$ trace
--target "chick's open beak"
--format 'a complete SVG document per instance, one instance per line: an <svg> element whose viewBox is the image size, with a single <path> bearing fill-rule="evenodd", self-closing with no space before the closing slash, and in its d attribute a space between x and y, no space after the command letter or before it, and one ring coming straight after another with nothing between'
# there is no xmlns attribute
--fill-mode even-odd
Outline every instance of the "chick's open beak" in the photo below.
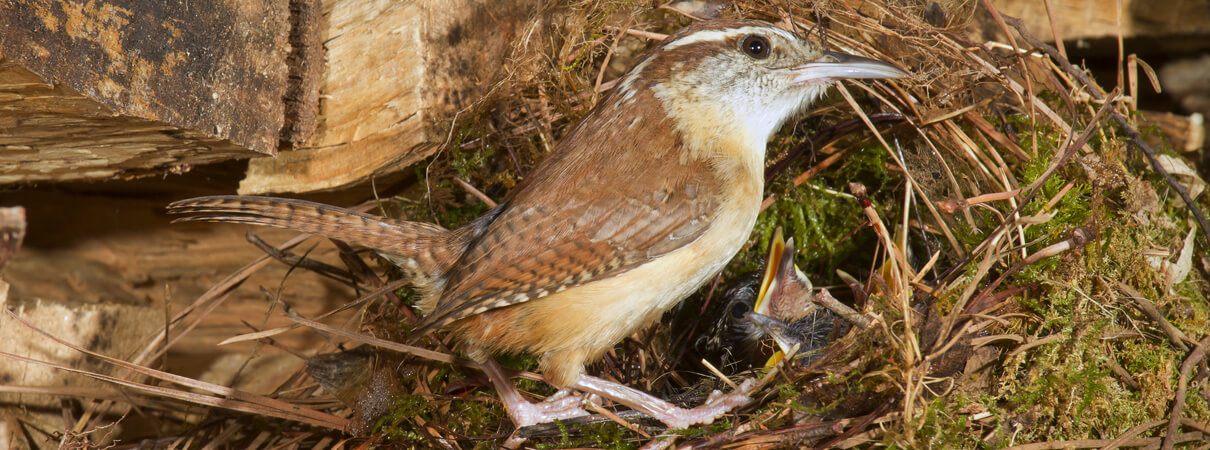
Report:
<svg viewBox="0 0 1210 450"><path fill-rule="evenodd" d="M805 312L811 305L791 305L791 303L806 301L812 288L809 279L798 270L793 261L795 252L793 238L785 241L781 227L775 230L766 259L760 290L752 311L745 314L745 318L762 330L766 336L772 337L778 349L766 363L766 367L771 367L782 359L795 345L803 344L803 339L790 330L790 325L785 319L795 320L799 317L774 317L780 314Z"/></svg>
<svg viewBox="0 0 1210 450"><path fill-rule="evenodd" d="M907 77L909 74L892 64L887 62L843 53L826 51L823 56L816 60L791 69L795 82L799 84L819 84L842 79L878 79Z"/></svg>
<svg viewBox="0 0 1210 450"><path fill-rule="evenodd" d="M755 313L767 316L771 315L771 308L770 293L778 287L780 270L779 263L782 262L785 246L782 229L777 227L771 240L769 251L767 253L757 298L752 309Z"/></svg>
<svg viewBox="0 0 1210 450"><path fill-rule="evenodd" d="M770 366L779 360L797 344L802 344L802 339L791 332L787 323L781 320L777 319L759 313L751 312L745 313L745 318L753 323L768 335L772 337L778 348L774 355L765 366Z"/></svg>

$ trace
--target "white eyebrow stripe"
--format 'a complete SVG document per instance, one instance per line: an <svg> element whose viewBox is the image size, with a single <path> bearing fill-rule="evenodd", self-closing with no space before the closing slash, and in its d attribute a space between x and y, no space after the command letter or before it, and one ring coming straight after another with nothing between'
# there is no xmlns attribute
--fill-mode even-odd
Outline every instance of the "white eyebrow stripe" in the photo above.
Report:
<svg viewBox="0 0 1210 450"><path fill-rule="evenodd" d="M782 35L782 37L793 40L796 37L791 33L776 27L760 26L745 26L745 27L716 30L706 30L695 32L668 43L662 47L666 50L672 49L700 42L723 42L738 38L740 36L762 32L773 32Z"/></svg>

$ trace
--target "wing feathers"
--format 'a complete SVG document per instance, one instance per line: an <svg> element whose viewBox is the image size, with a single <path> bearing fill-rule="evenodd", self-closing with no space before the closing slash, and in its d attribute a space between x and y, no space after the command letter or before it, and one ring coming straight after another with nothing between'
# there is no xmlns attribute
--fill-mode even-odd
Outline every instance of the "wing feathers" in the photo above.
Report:
<svg viewBox="0 0 1210 450"><path fill-rule="evenodd" d="M433 313L427 317L421 329L435 328L488 310L535 300L594 280L619 274L692 242L707 229L710 217L719 207L719 195L702 195L700 186L709 182L714 173L705 167L687 167L680 177L667 177L659 189L643 192L640 187L612 195L568 195L563 198L590 199L577 204L551 208L504 211L468 249L451 273L441 300Z"/></svg>

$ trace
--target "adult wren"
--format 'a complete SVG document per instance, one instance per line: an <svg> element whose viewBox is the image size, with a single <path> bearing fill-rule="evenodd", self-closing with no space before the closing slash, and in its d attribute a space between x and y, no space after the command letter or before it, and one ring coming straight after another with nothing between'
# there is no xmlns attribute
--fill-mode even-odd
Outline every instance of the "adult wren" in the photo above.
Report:
<svg viewBox="0 0 1210 450"><path fill-rule="evenodd" d="M708 422L746 402L751 383L728 395L714 395L702 406L685 410L626 386L586 375L583 368L624 338L649 325L720 270L747 240L762 202L765 144L784 122L809 106L835 80L849 78L897 78L907 74L888 63L823 50L810 40L764 21L727 20L696 23L674 34L644 55L501 204L462 228L450 230L431 224L394 220L304 201L263 197L209 196L170 204L168 212L194 214L181 220L246 223L273 226L323 235L372 248L405 271L423 296L418 306L426 316L417 332L441 328L452 334L471 358L481 361L516 425L526 425L583 414L572 395L562 394L541 405L525 401L491 360L493 353L529 352L537 357L542 374L552 385L609 398L677 428Z"/></svg>

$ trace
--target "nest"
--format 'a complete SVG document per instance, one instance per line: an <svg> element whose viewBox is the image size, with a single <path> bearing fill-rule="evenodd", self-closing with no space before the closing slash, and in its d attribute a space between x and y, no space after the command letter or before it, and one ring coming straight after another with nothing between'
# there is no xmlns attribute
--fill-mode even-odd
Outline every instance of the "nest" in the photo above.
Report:
<svg viewBox="0 0 1210 450"><path fill-rule="evenodd" d="M588 420L515 431L480 373L461 367L444 342L427 342L426 361L400 345L412 321L402 283L379 280L362 254L348 252L350 269L303 264L298 254L277 257L346 278L374 291L344 308L361 308L358 325L347 329L315 319L293 318L356 350L308 361L310 375L292 374L273 397L243 396L143 369L142 373L207 392L202 394L163 388L138 394L132 404L155 404L169 398L214 406L205 416L152 413L181 430L174 441L228 445L492 447L523 438L529 445L631 447L646 443L699 448L793 446L1000 447L1035 442L1030 448L1169 445L1210 438L1205 356L1210 319L1205 272L1192 267L1193 243L1208 230L1190 178L1170 174L1184 165L1169 149L1148 144L1135 120L1132 87L1104 88L1013 18L983 9L992 40L973 42L965 30L988 3L832 0L815 2L742 0L716 11L709 2L677 2L665 6L601 0L548 10L557 28L517 44L544 70L519 71L497 93L492 111L461 122L446 149L423 165L422 188L393 202L407 218L457 226L476 216L517 182L647 46L704 15L768 20L825 42L834 49L900 63L913 77L884 83L844 82L815 109L784 129L769 145L768 197L751 242L722 275L652 329L622 343L588 371L684 404L696 404L709 392L749 376L763 379L755 404L708 426L668 433L661 426L607 407ZM695 344L714 327L729 284L757 268L776 227L803 244L795 261L807 275L869 320L837 327L814 359L787 359L772 368L723 363ZM506 364L521 371L520 386L537 397L554 393L531 372L533 361L520 356ZM272 330L235 338L271 342ZM247 412L264 418L251 424L238 419ZM309 356L315 349L288 349Z"/></svg>

